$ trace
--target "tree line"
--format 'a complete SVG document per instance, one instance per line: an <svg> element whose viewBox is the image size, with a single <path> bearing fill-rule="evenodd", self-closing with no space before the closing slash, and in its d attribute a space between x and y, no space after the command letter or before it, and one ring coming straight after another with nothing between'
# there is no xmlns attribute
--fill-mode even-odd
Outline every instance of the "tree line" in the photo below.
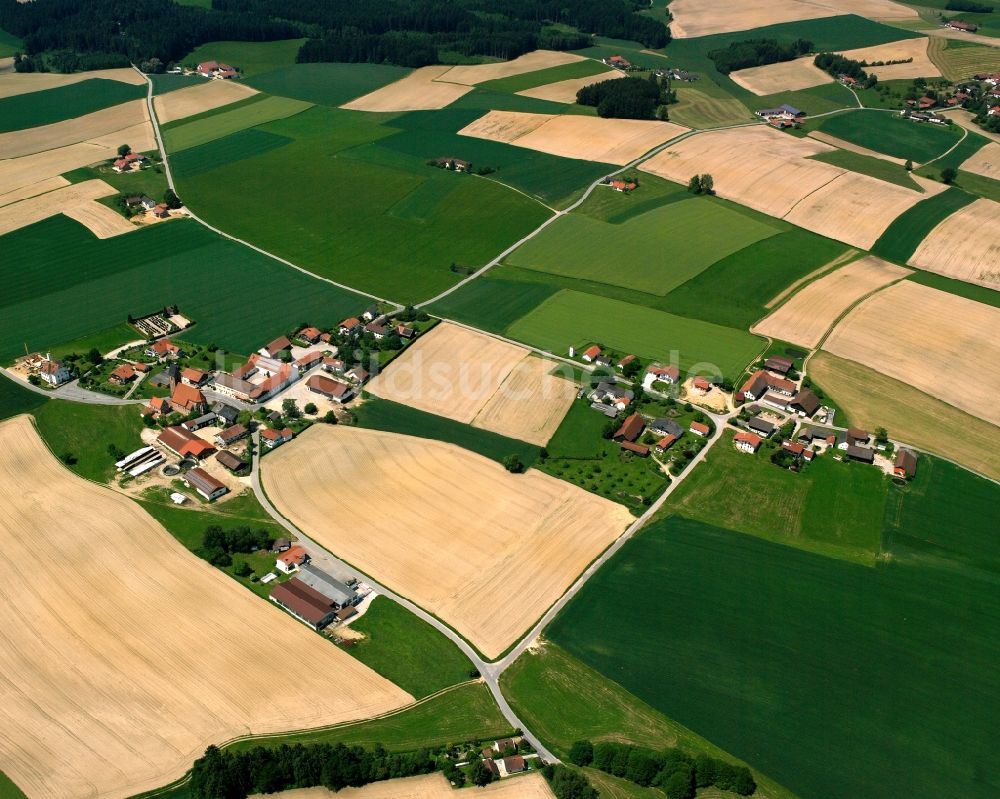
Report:
<svg viewBox="0 0 1000 799"><path fill-rule="evenodd" d="M866 88L870 88L877 83L877 76L867 73L863 67L867 65L863 62L851 59L836 53L823 52L814 57L814 65L835 78L845 75L852 77Z"/></svg>
<svg viewBox="0 0 1000 799"><path fill-rule="evenodd" d="M697 789L712 786L744 796L752 795L756 790L756 783L748 767L734 765L702 753L693 757L677 747L656 751L632 745L609 742L592 743L588 739L574 742L569 755L570 761L579 766L589 766L645 787L657 787L664 791L670 799L694 799Z"/></svg>
<svg viewBox="0 0 1000 799"><path fill-rule="evenodd" d="M636 13L647 5L639 0L389 0L374 5L343 0L316 3L303 0L213 0L211 9L179 5L170 0L86 0L37 0L31 3L0 0L0 27L24 40L26 58L18 59L22 71L54 69L62 71L120 65L157 59L164 64L176 61L201 44L217 40L262 41L307 37L297 60L391 63L413 67L440 62L442 51L508 59L538 48L565 50L591 45L590 34L635 40L647 47L661 48L669 42L669 29L661 22Z"/></svg>
<svg viewBox="0 0 1000 799"><path fill-rule="evenodd" d="M203 533L200 554L205 560L218 567L230 566L232 562L231 553L251 553L264 549L270 549L274 540L267 530L262 528L254 530L247 526L225 529L219 525L209 525Z"/></svg>
<svg viewBox="0 0 1000 799"><path fill-rule="evenodd" d="M761 38L744 40L730 43L727 47L711 51L707 55L715 64L717 69L724 74L728 74L732 71L775 63L790 61L812 51L813 43L809 40L800 38L788 44L772 39Z"/></svg>
<svg viewBox="0 0 1000 799"><path fill-rule="evenodd" d="M666 105L677 101L675 92L669 88L667 83L662 83L653 73L647 78L630 77L607 80L585 86L577 92L577 104L596 107L599 116L605 118L648 119L658 118L667 119Z"/></svg>
<svg viewBox="0 0 1000 799"><path fill-rule="evenodd" d="M202 758L195 761L191 774L190 791L194 799L243 799L252 794L262 793L267 794L296 788L323 787L335 792L347 787L358 787L374 782L431 773L436 770L436 765L426 749L411 753L390 753L380 746L370 750L357 746L318 744L281 745L275 748L260 746L237 752L210 746Z"/></svg>

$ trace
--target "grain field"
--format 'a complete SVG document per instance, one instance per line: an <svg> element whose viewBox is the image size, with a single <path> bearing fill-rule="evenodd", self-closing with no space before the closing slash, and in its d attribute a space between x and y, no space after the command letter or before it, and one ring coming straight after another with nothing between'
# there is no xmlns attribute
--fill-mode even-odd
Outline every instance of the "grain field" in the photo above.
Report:
<svg viewBox="0 0 1000 799"><path fill-rule="evenodd" d="M154 107L158 120L162 124L215 109L257 94L257 90L238 80L208 80L200 84L159 95L154 98Z"/></svg>
<svg viewBox="0 0 1000 799"><path fill-rule="evenodd" d="M382 112L396 112L416 110L434 110L443 108L472 90L472 86L437 80L452 68L445 66L427 66L415 70L403 78L344 104L342 108L361 111Z"/></svg>
<svg viewBox="0 0 1000 799"><path fill-rule="evenodd" d="M908 264L954 278L1000 290L1000 204L990 199L979 199L949 216L931 230L915 251Z"/></svg>
<svg viewBox="0 0 1000 799"><path fill-rule="evenodd" d="M397 779L370 784L361 788L347 788L335 793L325 788L297 789L270 795L280 799L454 799L456 792L440 772L427 775ZM485 787L466 787L461 790L461 799L555 799L546 781L540 774L535 773L495 782ZM259 794L255 799L264 799Z"/></svg>

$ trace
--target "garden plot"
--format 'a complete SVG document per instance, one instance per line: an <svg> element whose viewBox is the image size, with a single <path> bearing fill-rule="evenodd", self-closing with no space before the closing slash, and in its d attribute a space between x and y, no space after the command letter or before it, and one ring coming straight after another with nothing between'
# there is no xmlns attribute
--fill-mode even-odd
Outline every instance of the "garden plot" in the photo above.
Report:
<svg viewBox="0 0 1000 799"><path fill-rule="evenodd" d="M796 91L820 85L832 81L831 76L814 66L812 56L784 62L749 68L731 72L729 76L737 84L759 96L770 95L781 92Z"/></svg>
<svg viewBox="0 0 1000 799"><path fill-rule="evenodd" d="M1000 406L995 402L1000 390L1000 309L909 281L902 281L878 293L855 308L831 333L823 348L834 355L860 363L994 424L1000 424Z"/></svg>
<svg viewBox="0 0 1000 799"><path fill-rule="evenodd" d="M667 122L640 120L612 119L572 115L563 116L501 111L491 111L460 130L458 134L507 143L563 157L624 165L643 155L655 147L687 131L685 127Z"/></svg>
<svg viewBox="0 0 1000 799"><path fill-rule="evenodd" d="M203 83L156 96L154 100L154 109L160 124L198 114L245 99L258 93L256 89L238 80L210 80Z"/></svg>
<svg viewBox="0 0 1000 799"><path fill-rule="evenodd" d="M346 109L377 112L394 112L418 110L434 110L443 108L471 91L473 86L438 80L452 68L445 66L428 66L417 69L403 78L353 100L341 106Z"/></svg>
<svg viewBox="0 0 1000 799"><path fill-rule="evenodd" d="M451 444L392 433L342 426L316 425L292 444L280 448L265 459L262 478L268 495L283 515L334 553L446 621L490 658L497 657L530 627L592 561L621 534L632 518L626 508L535 470L511 475L500 464Z"/></svg>
<svg viewBox="0 0 1000 799"><path fill-rule="evenodd" d="M5 721L0 732L0 767L31 799L119 799L153 789L182 776L207 745L245 734L269 734L371 717L408 704L410 696L189 552L131 500L72 475L45 447L25 415L0 425L0 484L5 510L0 525L6 556L0 564L0 622L6 639L0 657L4 679L0 692ZM309 701L274 702L276 692L290 692ZM330 690L332 684L352 686L350 691Z"/></svg>
<svg viewBox="0 0 1000 799"><path fill-rule="evenodd" d="M906 277L912 271L893 265L874 256L867 256L828 274L809 284L776 310L752 328L752 332L811 348L816 347L829 329L845 311L868 294L892 282Z"/></svg>
<svg viewBox="0 0 1000 799"><path fill-rule="evenodd" d="M930 231L909 260L908 264L950 277L1000 290L1000 204L990 199L979 199L949 216Z"/></svg>

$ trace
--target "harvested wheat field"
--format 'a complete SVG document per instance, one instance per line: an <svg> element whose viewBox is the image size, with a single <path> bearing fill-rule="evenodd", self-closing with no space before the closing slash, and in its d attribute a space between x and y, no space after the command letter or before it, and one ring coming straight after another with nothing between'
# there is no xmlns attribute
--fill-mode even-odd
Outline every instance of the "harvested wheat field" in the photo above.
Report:
<svg viewBox="0 0 1000 799"><path fill-rule="evenodd" d="M94 213L90 206L96 205L95 200L116 194L117 190L101 180L93 179L61 188L0 207L0 236L7 233L61 213L76 219L85 225L100 238L105 238L135 229L126 219L105 206L99 206L121 222L110 222L105 214Z"/></svg>
<svg viewBox="0 0 1000 799"><path fill-rule="evenodd" d="M834 271L809 284L776 310L752 328L752 332L811 348L816 347L830 328L845 311L868 294L892 282L906 277L911 271L870 255Z"/></svg>
<svg viewBox="0 0 1000 799"><path fill-rule="evenodd" d="M566 52L543 50L535 50L511 60L488 64L454 66L439 76L436 80L452 83L467 85L474 85L488 81L505 78L585 60L583 56L576 55Z"/></svg>
<svg viewBox="0 0 1000 799"><path fill-rule="evenodd" d="M858 251L854 249L849 249L838 256L828 263L788 285L764 305L766 309L771 309L779 305L788 297L795 293L799 288L838 266L846 263L858 255Z"/></svg>
<svg viewBox="0 0 1000 799"><path fill-rule="evenodd" d="M949 216L930 231L909 260L908 264L950 277L1000 290L1000 203L987 199L978 199Z"/></svg>
<svg viewBox="0 0 1000 799"><path fill-rule="evenodd" d="M673 18L670 25L674 38L690 38L726 32L747 31L764 26L848 14L854 14L876 20L892 20L915 19L919 16L915 10L889 0L811 0L749 0L748 4L733 0L675 0L669 5Z"/></svg>
<svg viewBox="0 0 1000 799"><path fill-rule="evenodd" d="M749 68L732 72L728 75L734 82L757 95L769 95L784 91L795 91L820 85L832 81L831 76L814 66L812 56L784 62Z"/></svg>
<svg viewBox="0 0 1000 799"><path fill-rule="evenodd" d="M146 132L134 141L128 142L136 152L155 149L153 134L148 121L148 114L145 100L137 99L69 120L22 130L0 133L0 154L9 159L42 152L86 141L128 128L136 132L144 128ZM104 158L116 157L115 147L124 142L117 140L110 153L105 153ZM138 133L132 133L134 139Z"/></svg>
<svg viewBox="0 0 1000 799"><path fill-rule="evenodd" d="M937 77L941 75L940 69L930 58L928 54L929 39L925 37L907 39L880 45L840 52L847 58L870 63L881 61L885 62L913 58L912 62L865 67L865 71L875 75L881 80L910 79L918 77Z"/></svg>
<svg viewBox="0 0 1000 799"><path fill-rule="evenodd" d="M361 788L347 788L335 793L325 788L297 789L270 795L283 799L454 799L456 792L440 772L432 774L373 783ZM461 799L555 799L542 774L534 773L503 780L484 787L466 787L461 790ZM264 799L260 794L252 799Z"/></svg>
<svg viewBox="0 0 1000 799"><path fill-rule="evenodd" d="M878 426L886 426L894 439L948 458L995 480L1000 480L1000 450L996 446L997 429L990 423L965 413L925 393L859 364L819 351L811 357L808 364L809 376L833 398L852 424L871 431Z"/></svg>
<svg viewBox="0 0 1000 799"><path fill-rule="evenodd" d="M245 99L258 93L256 89L238 80L207 80L199 85L191 86L154 97L154 109L159 122L163 124L217 108Z"/></svg>
<svg viewBox="0 0 1000 799"><path fill-rule="evenodd" d="M553 362L528 354L512 369L497 390L482 407L472 421L472 425L544 447L555 432L576 396L579 385L570 379L550 374L558 366Z"/></svg>
<svg viewBox="0 0 1000 799"><path fill-rule="evenodd" d="M0 652L4 722L0 730L0 767L31 799L115 799L158 787L182 775L208 744L251 733L272 733L368 717L404 706L411 697L183 548L154 519L125 497L71 475L47 450L25 415L0 424L0 486L5 504L0 529L6 555L0 563L0 624L5 640ZM309 700L276 702L274 696L289 694ZM329 690L335 684L352 686L350 691Z"/></svg>
<svg viewBox="0 0 1000 799"><path fill-rule="evenodd" d="M807 135L811 138L838 148L870 157L876 158L894 163L904 167L906 159L898 158L884 154L839 138L819 130L812 130ZM912 164L916 168L921 165L915 162Z"/></svg>
<svg viewBox="0 0 1000 799"><path fill-rule="evenodd" d="M388 112L419 110L436 110L447 106L472 90L472 86L437 80L452 68L446 66L428 66L417 69L403 78L344 104L341 108L363 111Z"/></svg>
<svg viewBox="0 0 1000 799"><path fill-rule="evenodd" d="M89 79L103 79L114 80L134 85L141 85L146 82L144 77L131 68L117 68L65 74L57 73L25 73L5 72L0 75L0 99L21 94L61 87Z"/></svg>
<svg viewBox="0 0 1000 799"><path fill-rule="evenodd" d="M578 91L586 86L599 82L626 77L626 73L613 69L607 72L587 77L564 80L517 92L520 95L554 102L567 103L575 103Z"/></svg>
<svg viewBox="0 0 1000 799"><path fill-rule="evenodd" d="M13 203L60 188L70 185L69 181L60 176L54 176L40 181L32 185L22 187L0 195L0 207Z"/></svg>
<svg viewBox="0 0 1000 799"><path fill-rule="evenodd" d="M894 219L929 195L940 193L948 188L945 184L912 175L913 180L924 189L924 193L854 172L847 171L834 180L803 198L784 218L788 221L812 231L863 249L870 249Z"/></svg>
<svg viewBox="0 0 1000 799"><path fill-rule="evenodd" d="M536 621L598 554L620 535L633 517L624 507L533 469L514 475L498 463L448 443L359 428L316 425L294 442L268 455L263 471L264 488L282 514L337 555L446 621L490 658L498 656Z"/></svg>
<svg viewBox="0 0 1000 799"><path fill-rule="evenodd" d="M823 348L836 356L855 361L916 388L971 414L979 416L995 424L1000 424L1000 406L996 401L1000 388L1000 309L909 281L902 281L883 290L859 305L831 332Z"/></svg>
<svg viewBox="0 0 1000 799"><path fill-rule="evenodd" d="M962 164L960 169L1000 181L1000 143L994 142L989 142Z"/></svg>
<svg viewBox="0 0 1000 799"><path fill-rule="evenodd" d="M529 353L526 349L460 326L444 322L420 338L386 370L374 378L366 387L374 395L465 423L470 423L503 383L511 372Z"/></svg>
<svg viewBox="0 0 1000 799"><path fill-rule="evenodd" d="M596 161L618 165L625 165L657 146L687 131L684 127L668 122L603 118L571 115L563 116L502 111L491 111L460 130L458 134L497 141L569 158Z"/></svg>
<svg viewBox="0 0 1000 799"><path fill-rule="evenodd" d="M108 155L107 149L87 143L82 143L18 158L0 160L0 195L19 190L30 191L34 185L82 166L86 166L107 159Z"/></svg>

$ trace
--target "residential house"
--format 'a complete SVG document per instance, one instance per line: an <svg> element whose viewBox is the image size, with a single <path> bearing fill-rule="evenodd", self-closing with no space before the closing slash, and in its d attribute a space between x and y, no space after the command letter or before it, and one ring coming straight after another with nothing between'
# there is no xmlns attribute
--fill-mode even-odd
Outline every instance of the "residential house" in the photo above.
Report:
<svg viewBox="0 0 1000 799"><path fill-rule="evenodd" d="M618 371L624 371L625 367L637 360L636 356L632 354L628 354L622 358L617 362L616 367Z"/></svg>
<svg viewBox="0 0 1000 799"><path fill-rule="evenodd" d="M214 60L199 63L196 68L198 73L206 77L211 77L219 68L219 63Z"/></svg>
<svg viewBox="0 0 1000 799"><path fill-rule="evenodd" d="M174 410L185 414L189 414L194 412L203 413L207 410L207 403L204 396L200 390L192 386L181 383L175 385L172 393L170 397L170 404Z"/></svg>
<svg viewBox="0 0 1000 799"><path fill-rule="evenodd" d="M502 759L499 764L501 772L509 775L523 772L527 770L527 765L523 756L519 755L512 755Z"/></svg>
<svg viewBox="0 0 1000 799"><path fill-rule="evenodd" d="M39 367L39 377L48 384L54 386L58 386L70 381L72 379L72 375L69 369L61 361L52 359L51 354L47 354L45 359L40 362Z"/></svg>
<svg viewBox="0 0 1000 799"><path fill-rule="evenodd" d="M236 424L240 412L236 408L221 402L217 402L211 409L219 418L224 425L229 426Z"/></svg>
<svg viewBox="0 0 1000 799"><path fill-rule="evenodd" d="M679 423L670 418L657 418L650 424L650 430L654 435L665 436L672 436L679 439L683 434L683 429Z"/></svg>
<svg viewBox="0 0 1000 799"><path fill-rule="evenodd" d="M270 358L274 358L283 351L288 349L291 347L291 343L287 336L280 336L260 349Z"/></svg>
<svg viewBox="0 0 1000 799"><path fill-rule="evenodd" d="M298 358L295 362L296 367L301 371L305 371L322 362L324 355L322 351L317 350L313 350Z"/></svg>
<svg viewBox="0 0 1000 799"><path fill-rule="evenodd" d="M632 63L625 58L619 55L612 55L612 56L602 59L606 65L627 71L633 69Z"/></svg>
<svg viewBox="0 0 1000 799"><path fill-rule="evenodd" d="M626 419L615 433L613 437L615 441L620 443L624 441L634 442L642 433L645 428L645 423L642 416L638 412L634 412Z"/></svg>
<svg viewBox="0 0 1000 799"><path fill-rule="evenodd" d="M113 171L120 173L127 172L140 167L142 163L147 160L144 155L130 152L124 156L117 159L113 162Z"/></svg>
<svg viewBox="0 0 1000 799"><path fill-rule="evenodd" d="M792 381L774 376L763 370L757 370L744 384L737 395L737 399L743 399L753 401L760 400L770 391L790 397L796 393L796 385ZM783 410L785 402L782 406Z"/></svg>
<svg viewBox="0 0 1000 799"><path fill-rule="evenodd" d="M690 423L689 430L690 432L701 437L707 437L710 433L710 427L706 424L694 421Z"/></svg>
<svg viewBox="0 0 1000 799"><path fill-rule="evenodd" d="M280 571L286 574L290 574L298 570L301 566L309 561L309 557L305 550L302 546L296 545L291 547L279 555L276 559L276 568Z"/></svg>
<svg viewBox="0 0 1000 799"><path fill-rule="evenodd" d="M694 390L704 393L708 393L712 389L712 384L708 379L703 376L698 376L694 378L692 385Z"/></svg>
<svg viewBox="0 0 1000 799"><path fill-rule="evenodd" d="M181 372L181 382L187 385L196 387L200 387L208 381L210 374L199 369L188 367Z"/></svg>
<svg viewBox="0 0 1000 799"><path fill-rule="evenodd" d="M783 104L777 107L760 109L754 112L758 117L769 119L779 117L791 120L800 120L806 117L806 112L788 104Z"/></svg>
<svg viewBox="0 0 1000 799"><path fill-rule="evenodd" d="M676 366L665 366L654 365L647 368L644 378L643 384L647 389L651 387L654 382L658 381L673 385L679 381L680 377L680 369Z"/></svg>
<svg viewBox="0 0 1000 799"><path fill-rule="evenodd" d="M273 553L280 553L286 551L291 548L291 543L289 539L285 537L279 537L274 540L270 551Z"/></svg>
<svg viewBox="0 0 1000 799"><path fill-rule="evenodd" d="M150 212L155 218L164 219L169 218L170 215L169 210L169 206L165 203L158 203Z"/></svg>
<svg viewBox="0 0 1000 799"><path fill-rule="evenodd" d="M286 428L280 431L272 428L265 428L260 435L263 444L267 449L272 449L282 444L292 440L294 437L294 432L290 428Z"/></svg>
<svg viewBox="0 0 1000 799"><path fill-rule="evenodd" d="M637 188L638 184L634 181L630 180L612 179L609 184L613 190L624 193L629 193Z"/></svg>
<svg viewBox="0 0 1000 799"><path fill-rule="evenodd" d="M362 315L362 319L366 322L370 322L377 318L380 314L377 304L373 304L368 306ZM354 321L358 324L356 318ZM351 321L350 319L345 321Z"/></svg>
<svg viewBox="0 0 1000 799"><path fill-rule="evenodd" d="M161 339L152 343L146 348L145 353L148 357L156 358L159 361L177 358L183 356L184 352L182 348L174 343L169 339Z"/></svg>
<svg viewBox="0 0 1000 799"><path fill-rule="evenodd" d="M595 402L612 404L617 410L622 410L628 406L634 398L634 392L630 390L619 387L612 383L601 381L590 394L589 398Z"/></svg>
<svg viewBox="0 0 1000 799"><path fill-rule="evenodd" d="M673 445L678 440L678 436L674 435L666 435L657 442L654 448L657 453L663 453L670 449Z"/></svg>
<svg viewBox="0 0 1000 799"><path fill-rule="evenodd" d="M216 444L220 447L227 447L246 437L248 433L247 428L240 424L235 424L217 433L215 437Z"/></svg>
<svg viewBox="0 0 1000 799"><path fill-rule="evenodd" d="M990 108L987 113L988 116L993 116L1000 115L1000 105L998 105Z"/></svg>
<svg viewBox="0 0 1000 799"><path fill-rule="evenodd" d="M750 430L766 438L770 437L777 428L774 424L760 417L753 417L748 421L747 425Z"/></svg>
<svg viewBox="0 0 1000 799"><path fill-rule="evenodd" d="M216 454L216 460L225 468L231 472L238 472L247 468L248 464L231 452L224 450Z"/></svg>
<svg viewBox="0 0 1000 799"><path fill-rule="evenodd" d="M332 602L297 578L293 579L286 582L276 585L269 596L272 601L315 630L321 630L332 622L336 616L336 611Z"/></svg>
<svg viewBox="0 0 1000 799"><path fill-rule="evenodd" d="M811 389L802 389L788 402L787 409L804 418L812 418L821 407L821 401Z"/></svg>
<svg viewBox="0 0 1000 799"><path fill-rule="evenodd" d="M782 448L794 455L807 461L811 461L815 455L811 450L806 448L803 444L789 440L782 441Z"/></svg>
<svg viewBox="0 0 1000 799"><path fill-rule="evenodd" d="M792 360L778 356L773 356L766 359L763 367L768 370L784 376L793 368L794 364Z"/></svg>
<svg viewBox="0 0 1000 799"><path fill-rule="evenodd" d="M195 490L208 501L212 501L217 498L229 492L229 488L200 467L196 467L191 469L184 475L183 479L184 483Z"/></svg>
<svg viewBox="0 0 1000 799"><path fill-rule="evenodd" d="M863 429L851 427L838 438L838 449L845 450L852 446L866 446L870 443L871 437L869 433Z"/></svg>
<svg viewBox="0 0 1000 799"><path fill-rule="evenodd" d="M233 370L233 375L240 380L247 380L256 374L258 370L256 363L258 355L252 354L247 363Z"/></svg>
<svg viewBox="0 0 1000 799"><path fill-rule="evenodd" d="M912 450L901 448L898 452L894 462L893 472L894 476L906 479L910 479L915 475L917 467L917 456Z"/></svg>
<svg viewBox="0 0 1000 799"><path fill-rule="evenodd" d="M370 377L369 372L360 366L354 366L344 372L344 375L359 385L362 385L367 382Z"/></svg>
<svg viewBox="0 0 1000 799"><path fill-rule="evenodd" d="M601 348L597 345L592 345L585 350L580 356L582 360L589 363L594 361L602 352Z"/></svg>
<svg viewBox="0 0 1000 799"><path fill-rule="evenodd" d="M215 374L212 387L215 392L248 403L251 399L251 393L258 387L253 384L232 374L224 372L219 372Z"/></svg>
<svg viewBox="0 0 1000 799"><path fill-rule="evenodd" d="M297 338L305 341L310 344L315 344L318 342L322 332L316 327L309 326L304 328L297 333Z"/></svg>
<svg viewBox="0 0 1000 799"><path fill-rule="evenodd" d="M294 382L298 379L298 370L294 365L284 364L277 372L255 386L250 393L250 400L256 402L264 402Z"/></svg>
<svg viewBox="0 0 1000 799"><path fill-rule="evenodd" d="M367 324L364 328L365 332L371 333L376 340L382 340L389 332L385 326L374 321Z"/></svg>
<svg viewBox="0 0 1000 799"><path fill-rule="evenodd" d="M343 360L329 356L325 356L322 361L322 368L326 371L336 374L340 374L344 372L346 364Z"/></svg>
<svg viewBox="0 0 1000 799"><path fill-rule="evenodd" d="M396 333L404 340L412 340L415 336L415 331L411 328L403 324L398 324L395 329Z"/></svg>
<svg viewBox="0 0 1000 799"><path fill-rule="evenodd" d="M109 376L109 382L119 385L124 385L136 378L136 372L132 365L128 364L121 364L114 369Z"/></svg>
<svg viewBox="0 0 1000 799"><path fill-rule="evenodd" d="M599 355L594 359L594 363L599 366L610 367L612 363L612 361L610 357L606 355Z"/></svg>
<svg viewBox="0 0 1000 799"><path fill-rule="evenodd" d="M434 164L439 167L459 172L466 172L470 170L472 165L469 161L453 157L440 157L435 159Z"/></svg>
<svg viewBox="0 0 1000 799"><path fill-rule="evenodd" d="M645 445L629 441L623 441L620 445L622 450L630 452L640 457L648 457L650 448Z"/></svg>
<svg viewBox="0 0 1000 799"><path fill-rule="evenodd" d="M309 378L306 385L311 392L319 394L329 400L339 403L343 403L349 401L353 396L353 388L348 384L317 374Z"/></svg>
<svg viewBox="0 0 1000 799"><path fill-rule="evenodd" d="M342 321L338 327L340 334L345 335L352 333L362 326L362 323L356 318L352 317ZM366 310L366 317L368 312Z"/></svg>
<svg viewBox="0 0 1000 799"><path fill-rule="evenodd" d="M761 445L763 440L758 436L752 433L745 431L738 431L734 437L734 444L738 450L749 454L753 454L757 452Z"/></svg>
<svg viewBox="0 0 1000 799"><path fill-rule="evenodd" d="M955 20L948 20L945 24L945 26L963 32L975 33L978 29L978 25L971 23Z"/></svg>
<svg viewBox="0 0 1000 799"><path fill-rule="evenodd" d="M182 423L182 426L186 429L193 432L213 424L218 420L214 413L209 412L192 420L189 420Z"/></svg>
<svg viewBox="0 0 1000 799"><path fill-rule="evenodd" d="M820 441L829 446L835 446L837 442L837 435L834 431L824 428L803 426L799 431L798 436L799 440L810 444L817 441Z"/></svg>
<svg viewBox="0 0 1000 799"><path fill-rule="evenodd" d="M157 438L158 443L181 458L191 457L201 460L216 449L208 442L181 426L172 426L164 429Z"/></svg>

